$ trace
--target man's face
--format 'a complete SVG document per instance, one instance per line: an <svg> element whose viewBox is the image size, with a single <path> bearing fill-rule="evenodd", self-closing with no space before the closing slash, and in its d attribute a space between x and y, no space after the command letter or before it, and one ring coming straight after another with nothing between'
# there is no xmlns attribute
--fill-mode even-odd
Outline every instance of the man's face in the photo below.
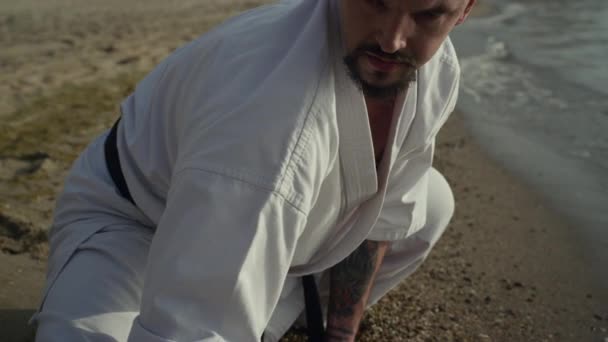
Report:
<svg viewBox="0 0 608 342"><path fill-rule="evenodd" d="M407 87L408 83L414 80L416 70L430 60L452 29L465 20L476 0L341 0L341 19L344 38L348 55L344 60L352 76L368 97L385 97L394 95Z"/></svg>

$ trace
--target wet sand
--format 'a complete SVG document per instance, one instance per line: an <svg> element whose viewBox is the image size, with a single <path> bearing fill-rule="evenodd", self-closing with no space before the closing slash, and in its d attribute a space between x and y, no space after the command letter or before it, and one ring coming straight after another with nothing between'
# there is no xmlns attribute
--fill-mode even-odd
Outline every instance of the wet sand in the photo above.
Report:
<svg viewBox="0 0 608 342"><path fill-rule="evenodd" d="M172 50L195 37L226 16L264 2L240 0L205 1L183 0L178 5L158 0L115 0L84 6L71 0L50 0L43 3L34 0L0 1L0 152L0 264L0 341L31 341L33 331L25 324L38 302L44 279L45 258L48 251L45 234L50 222L54 200L70 163L92 138L114 121L119 101L148 70ZM601 341L608 336L608 307L600 305L607 301L595 287L571 230L558 214L545 207L544 203L524 185L488 159L467 133L460 114L456 112L441 132L437 146L436 165L452 184L457 202L456 214L447 232L422 268L369 312L362 326L361 341ZM302 340L295 335L285 340Z"/></svg>

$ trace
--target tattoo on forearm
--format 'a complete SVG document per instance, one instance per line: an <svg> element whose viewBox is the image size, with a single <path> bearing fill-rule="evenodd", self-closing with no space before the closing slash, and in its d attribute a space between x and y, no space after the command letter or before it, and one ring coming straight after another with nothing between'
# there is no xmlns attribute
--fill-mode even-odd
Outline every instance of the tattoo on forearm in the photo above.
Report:
<svg viewBox="0 0 608 342"><path fill-rule="evenodd" d="M355 250L352 254L339 264L334 267L331 272L331 289L332 297L329 304L329 310L335 315L344 317L353 315L353 306L360 302L364 296L368 288L377 264L379 243L372 241L365 241L362 245Z"/></svg>

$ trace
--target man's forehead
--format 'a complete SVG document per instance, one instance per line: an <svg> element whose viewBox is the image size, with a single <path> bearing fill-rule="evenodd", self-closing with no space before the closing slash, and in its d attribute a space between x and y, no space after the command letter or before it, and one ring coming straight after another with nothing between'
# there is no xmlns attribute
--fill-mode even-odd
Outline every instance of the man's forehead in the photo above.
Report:
<svg viewBox="0 0 608 342"><path fill-rule="evenodd" d="M439 8L449 9L454 10L460 7L466 0L384 0L388 7L398 10L411 11L418 11Z"/></svg>

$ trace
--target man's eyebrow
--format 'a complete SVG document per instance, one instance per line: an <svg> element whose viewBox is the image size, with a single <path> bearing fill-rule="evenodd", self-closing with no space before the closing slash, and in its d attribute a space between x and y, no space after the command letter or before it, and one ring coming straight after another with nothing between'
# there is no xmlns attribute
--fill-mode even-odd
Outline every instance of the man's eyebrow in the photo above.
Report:
<svg viewBox="0 0 608 342"><path fill-rule="evenodd" d="M456 11L461 7L462 1L458 0L442 0L438 1L432 1L435 3L429 7L425 9L421 9L420 12L427 12L425 11L434 12L452 12Z"/></svg>
<svg viewBox="0 0 608 342"><path fill-rule="evenodd" d="M437 4L434 6L427 9L420 10L420 12L433 12L450 13L456 11L458 8L452 5L449 5L444 2Z"/></svg>
<svg viewBox="0 0 608 342"><path fill-rule="evenodd" d="M436 1L435 4L425 8L421 6L419 8L411 10L414 13L446 13L448 14L459 11L459 1L447 1ZM399 4L403 5L402 0L385 0L388 7L394 6L398 8L401 7Z"/></svg>

